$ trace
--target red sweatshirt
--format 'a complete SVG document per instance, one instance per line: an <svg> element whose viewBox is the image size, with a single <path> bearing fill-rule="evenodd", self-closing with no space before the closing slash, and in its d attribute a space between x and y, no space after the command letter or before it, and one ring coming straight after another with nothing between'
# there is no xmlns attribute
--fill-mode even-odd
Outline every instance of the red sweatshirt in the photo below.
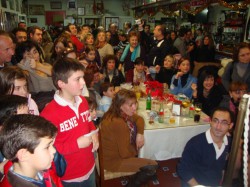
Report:
<svg viewBox="0 0 250 187"><path fill-rule="evenodd" d="M87 101L84 97L77 97L79 102L78 111L78 115L69 107L65 101L56 94L53 101L48 104L42 112L41 115L42 116L53 123L58 129L58 133L56 137L54 145L61 154L65 157L67 164L65 175L60 179L65 180L69 180L74 179L85 176L94 166L94 156L92 152L92 144L88 147L79 149L77 142L77 139L81 136L87 134L96 129L94 125L91 120L90 114Z"/></svg>

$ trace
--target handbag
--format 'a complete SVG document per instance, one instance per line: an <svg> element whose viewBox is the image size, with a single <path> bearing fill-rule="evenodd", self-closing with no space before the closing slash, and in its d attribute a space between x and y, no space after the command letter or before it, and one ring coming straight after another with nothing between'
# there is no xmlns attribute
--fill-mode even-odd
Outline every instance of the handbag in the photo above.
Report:
<svg viewBox="0 0 250 187"><path fill-rule="evenodd" d="M56 150L56 152L54 156L54 159L53 160L55 165L56 173L59 177L62 177L65 173L67 165L67 163L63 155L61 154Z"/></svg>

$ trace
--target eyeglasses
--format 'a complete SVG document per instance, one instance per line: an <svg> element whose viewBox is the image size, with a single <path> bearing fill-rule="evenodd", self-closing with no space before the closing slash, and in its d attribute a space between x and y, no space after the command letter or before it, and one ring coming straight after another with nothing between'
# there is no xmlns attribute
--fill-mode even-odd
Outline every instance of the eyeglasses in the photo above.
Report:
<svg viewBox="0 0 250 187"><path fill-rule="evenodd" d="M224 126L227 126L231 123L225 120L220 121L216 118L213 118L212 120L212 124L213 123L217 125L220 124Z"/></svg>
<svg viewBox="0 0 250 187"><path fill-rule="evenodd" d="M245 90L235 90L232 92L235 92L237 94L244 94L248 92Z"/></svg>

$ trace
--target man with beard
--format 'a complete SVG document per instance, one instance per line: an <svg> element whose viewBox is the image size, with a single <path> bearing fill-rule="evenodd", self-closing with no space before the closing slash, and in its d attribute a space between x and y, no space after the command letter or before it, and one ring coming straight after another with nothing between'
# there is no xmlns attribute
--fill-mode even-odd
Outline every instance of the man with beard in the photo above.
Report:
<svg viewBox="0 0 250 187"><path fill-rule="evenodd" d="M229 136L227 136L228 131L232 128L234 119L233 115L229 109L223 107L219 107L212 112L210 125L212 127L205 132L198 135L192 138L188 141L182 154L182 157L177 167L178 174L182 181L182 187L201 185L206 186L222 186L223 175L227 161L230 148L231 141Z"/></svg>

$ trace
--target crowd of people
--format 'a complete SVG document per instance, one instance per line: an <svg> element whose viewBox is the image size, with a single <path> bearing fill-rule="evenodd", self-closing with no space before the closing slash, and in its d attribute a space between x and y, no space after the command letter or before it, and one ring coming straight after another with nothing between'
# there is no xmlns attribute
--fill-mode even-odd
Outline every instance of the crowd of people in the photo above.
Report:
<svg viewBox="0 0 250 187"><path fill-rule="evenodd" d="M200 63L215 62L215 47L212 35L199 29L193 34L190 29L181 28L177 31L167 31L164 25L158 24L150 33L150 27L142 19L140 24L133 25L126 23L124 29L118 30L117 24L111 23L107 32L101 26L96 29L88 25L78 26L72 23L62 29L47 31L37 26L26 27L22 22L12 32L0 31L0 132L0 142L1 158L0 171L6 176L2 182L5 186L46 186L51 185L72 187L74 186L95 187L95 158L99 145L98 133L101 133L101 140L105 169L114 172L134 172L135 174L128 186L133 187L152 179L156 180L157 161L137 157L139 149L144 145L144 119L136 114L137 102L135 93L131 90L119 89L121 84L128 82L137 85L146 81L151 81L155 80L166 84L172 94L183 94L191 100L202 103L202 111L211 117L211 128L206 132L191 139L187 144L177 170L184 186L194 186L199 184L207 186L216 186L221 184L230 147L240 100L244 94L250 92L250 77L248 71L250 67L250 46L246 43L239 43L234 51L233 60L226 67L221 77L217 75L218 68L210 66L205 66L199 70L197 77L192 74L196 62ZM67 163L62 175L58 170L58 157L53 157L56 153L61 155Z"/></svg>

